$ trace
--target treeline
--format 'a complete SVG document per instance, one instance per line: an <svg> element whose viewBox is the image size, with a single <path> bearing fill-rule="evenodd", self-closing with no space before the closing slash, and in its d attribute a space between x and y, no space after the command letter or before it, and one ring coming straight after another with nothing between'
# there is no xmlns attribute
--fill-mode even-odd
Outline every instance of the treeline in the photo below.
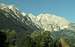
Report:
<svg viewBox="0 0 75 47"><path fill-rule="evenodd" d="M75 47L74 43L75 45L75 36L74 38L75 32L71 30L61 30L59 31L52 32L46 31L42 31L36 32L36 31L32 33L28 33L24 35L26 36L22 36L23 38L20 45L18 46L27 47Z"/></svg>
<svg viewBox="0 0 75 47"><path fill-rule="evenodd" d="M30 33L32 32L24 32L24 36L20 36L23 37L20 39L22 39L19 46L24 47L75 47L74 43L75 45L75 32L71 30L61 30L59 31L50 32L48 31L41 31L35 32L37 31ZM4 29L0 30L0 47L16 47L19 45L17 44L16 43L16 37L17 39L15 30L2 30Z"/></svg>

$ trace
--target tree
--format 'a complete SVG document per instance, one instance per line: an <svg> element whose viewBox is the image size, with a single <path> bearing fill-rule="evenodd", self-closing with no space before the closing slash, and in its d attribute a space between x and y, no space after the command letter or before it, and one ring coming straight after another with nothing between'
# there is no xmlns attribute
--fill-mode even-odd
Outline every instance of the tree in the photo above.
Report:
<svg viewBox="0 0 75 47"><path fill-rule="evenodd" d="M0 47L6 47L6 40L7 38L5 33L0 31Z"/></svg>

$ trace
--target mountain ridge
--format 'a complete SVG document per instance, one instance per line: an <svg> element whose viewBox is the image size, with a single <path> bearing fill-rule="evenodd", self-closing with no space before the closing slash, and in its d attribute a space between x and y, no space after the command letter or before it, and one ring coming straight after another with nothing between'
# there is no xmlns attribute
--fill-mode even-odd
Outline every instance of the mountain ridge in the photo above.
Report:
<svg viewBox="0 0 75 47"><path fill-rule="evenodd" d="M5 5L5 4L3 4L0 7L1 10L5 11L10 14L11 16L8 16L8 14L4 14L7 15L7 17L9 17L10 18L12 16L14 19L16 19L17 22L19 20L19 22L22 22L24 24L23 27L26 28L26 27L24 27L25 24L29 26L29 23L27 23L27 21L30 21L32 25L32 28L35 25L37 28L41 28L48 31L52 31L52 30L59 30L59 27L60 29L68 28L68 26L70 23L69 21L65 19L64 17L57 16L52 14L48 14L48 13L41 13L41 14L39 14L38 16L35 16L32 13L29 13L29 14L19 11L20 10L15 7L15 6L12 5ZM27 19L27 21L25 19ZM32 23L34 23L33 25ZM51 29L52 27L53 29ZM27 23L27 24L26 23ZM50 25L50 26L49 26ZM56 29L57 28L57 29Z"/></svg>

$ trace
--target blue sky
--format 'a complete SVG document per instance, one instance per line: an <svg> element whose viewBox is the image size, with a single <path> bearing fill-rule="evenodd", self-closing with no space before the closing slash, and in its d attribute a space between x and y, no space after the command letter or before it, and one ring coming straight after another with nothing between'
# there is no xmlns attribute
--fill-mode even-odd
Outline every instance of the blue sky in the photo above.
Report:
<svg viewBox="0 0 75 47"><path fill-rule="evenodd" d="M62 16L69 20L69 21L74 22L75 22L75 0L0 0L0 3L13 4L22 11L26 12L27 13L34 13L32 14L37 15L41 13L49 13L54 14L58 16Z"/></svg>

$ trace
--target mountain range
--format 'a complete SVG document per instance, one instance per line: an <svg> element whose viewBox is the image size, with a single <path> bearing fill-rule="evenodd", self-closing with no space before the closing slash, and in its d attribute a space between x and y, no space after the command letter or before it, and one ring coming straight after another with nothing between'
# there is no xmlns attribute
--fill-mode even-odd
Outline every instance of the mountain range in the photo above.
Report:
<svg viewBox="0 0 75 47"><path fill-rule="evenodd" d="M71 23L63 17L60 16L57 16L53 14L43 13L38 15L38 16L35 16L32 13L29 13L28 14L20 11L19 11L19 9L16 8L15 6L12 5L5 5L5 4L2 4L0 5L0 11L1 11L1 13L4 13L4 14L7 18L11 18L12 16L14 24L17 24L17 25L21 23L22 25L19 25L25 28L27 28L27 27L30 28L31 27L32 30L34 30L34 29L36 30L38 28L38 29L42 29L48 31L56 30L56 31L59 30L59 27L60 29L68 28L68 26ZM32 24L32 26L28 26ZM36 29L35 28L34 25L36 26ZM3 12L2 11L5 11L5 13ZM17 23L17 22L20 22L20 23ZM28 25L25 27L25 25ZM28 23L28 22L30 22ZM14 20L15 19L15 20ZM27 19L27 20L26 19ZM34 28L33 27L34 27ZM33 28L33 29L32 28ZM53 29L52 29L53 28Z"/></svg>

